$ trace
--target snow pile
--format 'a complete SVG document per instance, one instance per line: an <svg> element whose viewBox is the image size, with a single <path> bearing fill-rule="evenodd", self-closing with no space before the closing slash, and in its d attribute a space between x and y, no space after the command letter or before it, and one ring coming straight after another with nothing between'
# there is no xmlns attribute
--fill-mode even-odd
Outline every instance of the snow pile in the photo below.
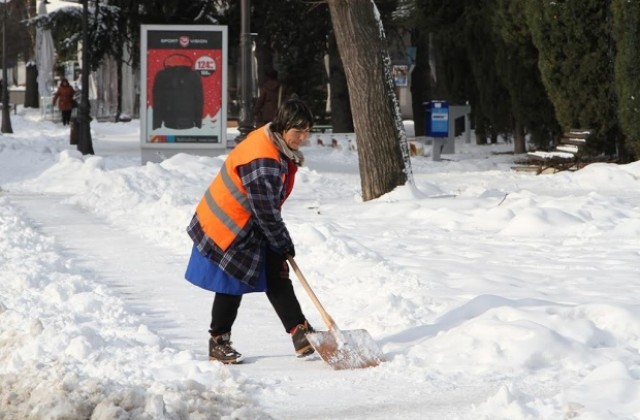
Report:
<svg viewBox="0 0 640 420"><path fill-rule="evenodd" d="M0 400L3 418L82 418L103 419L126 418L208 418L229 416L233 418L258 418L260 414L244 383L221 365L197 360L191 351L181 351L165 346L164 340L148 328L140 317L128 312L122 300L106 288L75 272L70 262L61 255L53 242L37 233L10 204L6 198L0 198L0 277L2 281L0 308Z"/></svg>

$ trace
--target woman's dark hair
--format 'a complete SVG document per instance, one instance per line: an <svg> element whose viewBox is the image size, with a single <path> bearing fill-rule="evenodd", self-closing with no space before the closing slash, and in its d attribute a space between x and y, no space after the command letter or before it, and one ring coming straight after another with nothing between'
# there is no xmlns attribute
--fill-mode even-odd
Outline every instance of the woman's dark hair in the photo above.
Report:
<svg viewBox="0 0 640 420"><path fill-rule="evenodd" d="M279 107L273 120L270 127L273 132L281 133L281 134L290 129L299 129L303 130L312 128L314 120L313 114L308 106L302 101L298 99L289 99Z"/></svg>

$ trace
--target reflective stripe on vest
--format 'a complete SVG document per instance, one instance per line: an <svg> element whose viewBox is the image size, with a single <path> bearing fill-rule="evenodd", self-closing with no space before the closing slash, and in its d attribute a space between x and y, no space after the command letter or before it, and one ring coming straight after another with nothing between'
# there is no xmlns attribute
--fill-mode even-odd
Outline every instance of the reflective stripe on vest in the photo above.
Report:
<svg viewBox="0 0 640 420"><path fill-rule="evenodd" d="M247 197L246 191L238 174L237 168L259 158L268 158L280 161L280 154L269 138L267 132L262 128L249 134L246 139L234 148L230 153L219 172L207 189L196 210L201 227L207 236L212 239L224 252L247 225L251 217L251 209Z"/></svg>
<svg viewBox="0 0 640 420"><path fill-rule="evenodd" d="M230 231L236 236L240 233L241 229L232 218L227 215L224 211L215 201L212 196L210 189L207 189L203 198L206 202L209 208L213 213L223 224ZM251 212L247 197L236 186L228 174L226 170L221 170L220 175L225 186L236 200L244 209L247 213Z"/></svg>

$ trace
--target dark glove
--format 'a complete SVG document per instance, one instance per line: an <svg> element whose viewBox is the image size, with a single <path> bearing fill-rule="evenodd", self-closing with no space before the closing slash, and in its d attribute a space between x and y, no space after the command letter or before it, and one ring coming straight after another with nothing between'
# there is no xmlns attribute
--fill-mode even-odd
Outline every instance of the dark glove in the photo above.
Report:
<svg viewBox="0 0 640 420"><path fill-rule="evenodd" d="M285 248L282 254L286 259L288 256L295 257L295 249L292 243L289 247Z"/></svg>

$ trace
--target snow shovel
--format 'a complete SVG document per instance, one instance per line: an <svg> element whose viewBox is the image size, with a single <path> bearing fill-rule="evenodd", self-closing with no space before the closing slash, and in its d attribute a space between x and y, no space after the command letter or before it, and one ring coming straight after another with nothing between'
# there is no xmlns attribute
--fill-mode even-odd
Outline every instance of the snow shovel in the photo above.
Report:
<svg viewBox="0 0 640 420"><path fill-rule="evenodd" d="M340 330L331 316L327 313L311 288L292 257L288 256L288 260L296 275L312 301L320 313L329 330L330 331L315 331L306 335L307 339L323 360L335 370L364 368L377 366L386 360L378 346L368 332L362 329L356 330Z"/></svg>

